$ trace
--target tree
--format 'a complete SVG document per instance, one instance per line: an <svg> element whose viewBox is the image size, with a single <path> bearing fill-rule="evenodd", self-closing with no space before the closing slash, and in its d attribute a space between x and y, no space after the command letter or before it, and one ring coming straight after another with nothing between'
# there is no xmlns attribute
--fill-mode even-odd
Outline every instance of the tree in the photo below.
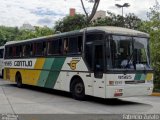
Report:
<svg viewBox="0 0 160 120"><path fill-rule="evenodd" d="M127 28L139 30L142 23L142 20L139 18L133 13L130 13L126 15L124 19L124 26Z"/></svg>
<svg viewBox="0 0 160 120"><path fill-rule="evenodd" d="M16 37L19 32L18 28L16 27L10 27L0 26L0 46L4 45L7 41L11 41L15 40Z"/></svg>
<svg viewBox="0 0 160 120"><path fill-rule="evenodd" d="M140 21L142 20L135 15L136 14L131 13L127 14L124 18L120 15L117 15L113 13L108 11L107 13L108 15L104 18L99 18L96 20L92 21L92 26L113 26L124 27L132 29L139 29L140 26L142 21Z"/></svg>
<svg viewBox="0 0 160 120"><path fill-rule="evenodd" d="M150 35L150 41L151 55L152 65L155 71L154 81L155 85L155 89L159 88L160 90L160 73L159 75L160 71L160 49L159 51L160 45L160 5L158 1L156 1L156 3L151 9L150 7L150 12L147 13L149 20L150 21L144 21L140 29L145 32L148 32Z"/></svg>
<svg viewBox="0 0 160 120"><path fill-rule="evenodd" d="M80 29L85 27L85 16L81 14L75 14L75 16L67 16L63 18L63 19L56 22L54 27L55 31L65 32L75 30Z"/></svg>
<svg viewBox="0 0 160 120"><path fill-rule="evenodd" d="M91 14L88 13L85 7L83 0L81 0L81 3L86 16L86 23L89 24L94 16L96 12L99 5L100 0L86 0L89 2L94 3L91 13Z"/></svg>
<svg viewBox="0 0 160 120"><path fill-rule="evenodd" d="M55 32L51 29L47 27L41 27L35 26L35 30L34 31L32 30L20 30L18 36L17 34L16 40L24 40L34 38L45 36L49 35L53 35L54 33Z"/></svg>

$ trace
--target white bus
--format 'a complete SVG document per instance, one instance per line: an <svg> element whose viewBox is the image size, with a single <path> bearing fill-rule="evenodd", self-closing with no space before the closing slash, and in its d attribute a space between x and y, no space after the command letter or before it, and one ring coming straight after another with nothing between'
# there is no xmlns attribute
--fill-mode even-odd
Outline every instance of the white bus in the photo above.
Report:
<svg viewBox="0 0 160 120"><path fill-rule="evenodd" d="M17 86L20 87L25 84L49 88L59 90L71 92L75 99L84 99L85 95L95 96L102 98L115 98L132 96L149 95L152 93L153 87L153 70L150 65L149 40L149 35L145 33L139 31L118 27L113 27L106 26L102 27L90 27L83 29L66 33L62 33L50 36L26 40L18 41L14 41L6 43L5 48L5 58L4 79L16 82Z"/></svg>
<svg viewBox="0 0 160 120"><path fill-rule="evenodd" d="M4 62L3 54L4 52L4 46L0 46L0 76L3 77L4 65L3 61Z"/></svg>

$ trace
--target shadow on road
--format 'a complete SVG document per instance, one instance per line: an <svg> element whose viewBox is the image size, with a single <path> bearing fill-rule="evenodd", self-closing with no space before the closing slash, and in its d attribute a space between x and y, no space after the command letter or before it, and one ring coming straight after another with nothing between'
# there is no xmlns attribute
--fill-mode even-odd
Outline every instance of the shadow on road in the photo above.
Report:
<svg viewBox="0 0 160 120"><path fill-rule="evenodd" d="M149 105L147 104L136 102L130 101L118 99L114 98L116 99L104 99L90 96L86 96L86 101L88 101L92 103L96 103L106 105L113 106L117 106L132 105ZM49 89L45 88L38 87L36 86L24 85L23 88L19 88L22 89L24 89L36 91L49 94L53 94L58 96L69 97L67 98L72 98L72 95L70 93L58 90ZM2 86L11 87L17 87L16 84L5 84Z"/></svg>

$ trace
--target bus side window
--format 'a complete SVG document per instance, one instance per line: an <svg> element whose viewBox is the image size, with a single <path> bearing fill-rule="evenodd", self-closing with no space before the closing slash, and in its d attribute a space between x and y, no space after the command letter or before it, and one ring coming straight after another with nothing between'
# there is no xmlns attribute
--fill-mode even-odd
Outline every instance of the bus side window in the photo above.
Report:
<svg viewBox="0 0 160 120"><path fill-rule="evenodd" d="M4 48L6 49L5 52L5 58L8 58L9 54L8 56L9 51L9 47Z"/></svg>
<svg viewBox="0 0 160 120"><path fill-rule="evenodd" d="M78 52L78 38L76 37L70 37L69 39L68 52L70 54L77 54Z"/></svg>
<svg viewBox="0 0 160 120"><path fill-rule="evenodd" d="M9 49L8 52L8 56L6 57L12 57L13 53L12 49L13 51L12 47L7 48Z"/></svg>
<svg viewBox="0 0 160 120"><path fill-rule="evenodd" d="M82 40L83 42L82 36L78 36L78 53L81 54L82 52L83 47L82 49L82 42L83 44Z"/></svg>
<svg viewBox="0 0 160 120"><path fill-rule="evenodd" d="M25 57L26 55L26 46L25 44L22 48L22 56Z"/></svg>
<svg viewBox="0 0 160 120"><path fill-rule="evenodd" d="M48 49L47 50L47 55L52 55L53 53L53 46L52 41L48 41L50 42L47 42Z"/></svg>
<svg viewBox="0 0 160 120"><path fill-rule="evenodd" d="M30 46L30 50L29 53L30 51L29 55L32 56L33 56L33 44L31 42Z"/></svg>
<svg viewBox="0 0 160 120"><path fill-rule="evenodd" d="M47 54L50 55L59 55L63 52L61 52L62 44L62 39L56 39L48 42L48 47Z"/></svg>
<svg viewBox="0 0 160 120"><path fill-rule="evenodd" d="M43 42L38 42L40 43L35 43L35 47L36 47L35 51L35 55L38 56L43 56L43 49L44 51L43 46Z"/></svg>
<svg viewBox="0 0 160 120"><path fill-rule="evenodd" d="M62 39L59 39L59 53L61 56L63 52L63 48Z"/></svg>
<svg viewBox="0 0 160 120"><path fill-rule="evenodd" d="M17 46L15 46L15 52L14 57L20 57L21 53L21 45Z"/></svg>
<svg viewBox="0 0 160 120"><path fill-rule="evenodd" d="M25 44L27 45L23 46L24 51L23 49L24 52L23 55L25 58L27 55L27 57L31 56L31 52L32 48L31 50L31 44Z"/></svg>
<svg viewBox="0 0 160 120"><path fill-rule="evenodd" d="M0 50L0 58L3 58L3 51L5 50L1 49Z"/></svg>
<svg viewBox="0 0 160 120"><path fill-rule="evenodd" d="M64 38L63 42L64 48L63 49L63 53L66 54L68 53L68 38Z"/></svg>
<svg viewBox="0 0 160 120"><path fill-rule="evenodd" d="M44 47L43 52L44 57L45 56L47 51L47 43L45 42L43 42L43 49Z"/></svg>
<svg viewBox="0 0 160 120"><path fill-rule="evenodd" d="M82 36L74 36L76 37L71 37L69 38L68 47L68 54L80 54L82 51Z"/></svg>

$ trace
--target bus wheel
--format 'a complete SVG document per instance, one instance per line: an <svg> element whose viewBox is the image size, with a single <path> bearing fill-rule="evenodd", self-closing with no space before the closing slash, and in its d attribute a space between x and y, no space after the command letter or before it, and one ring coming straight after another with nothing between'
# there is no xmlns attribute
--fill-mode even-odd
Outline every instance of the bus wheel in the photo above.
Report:
<svg viewBox="0 0 160 120"><path fill-rule="evenodd" d="M22 74L18 73L16 75L16 83L17 87L22 88L23 87L21 75Z"/></svg>
<svg viewBox="0 0 160 120"><path fill-rule="evenodd" d="M75 78L71 84L71 91L73 98L77 99L78 100L84 100L85 98L85 88L83 83L81 79L77 78L76 79Z"/></svg>

